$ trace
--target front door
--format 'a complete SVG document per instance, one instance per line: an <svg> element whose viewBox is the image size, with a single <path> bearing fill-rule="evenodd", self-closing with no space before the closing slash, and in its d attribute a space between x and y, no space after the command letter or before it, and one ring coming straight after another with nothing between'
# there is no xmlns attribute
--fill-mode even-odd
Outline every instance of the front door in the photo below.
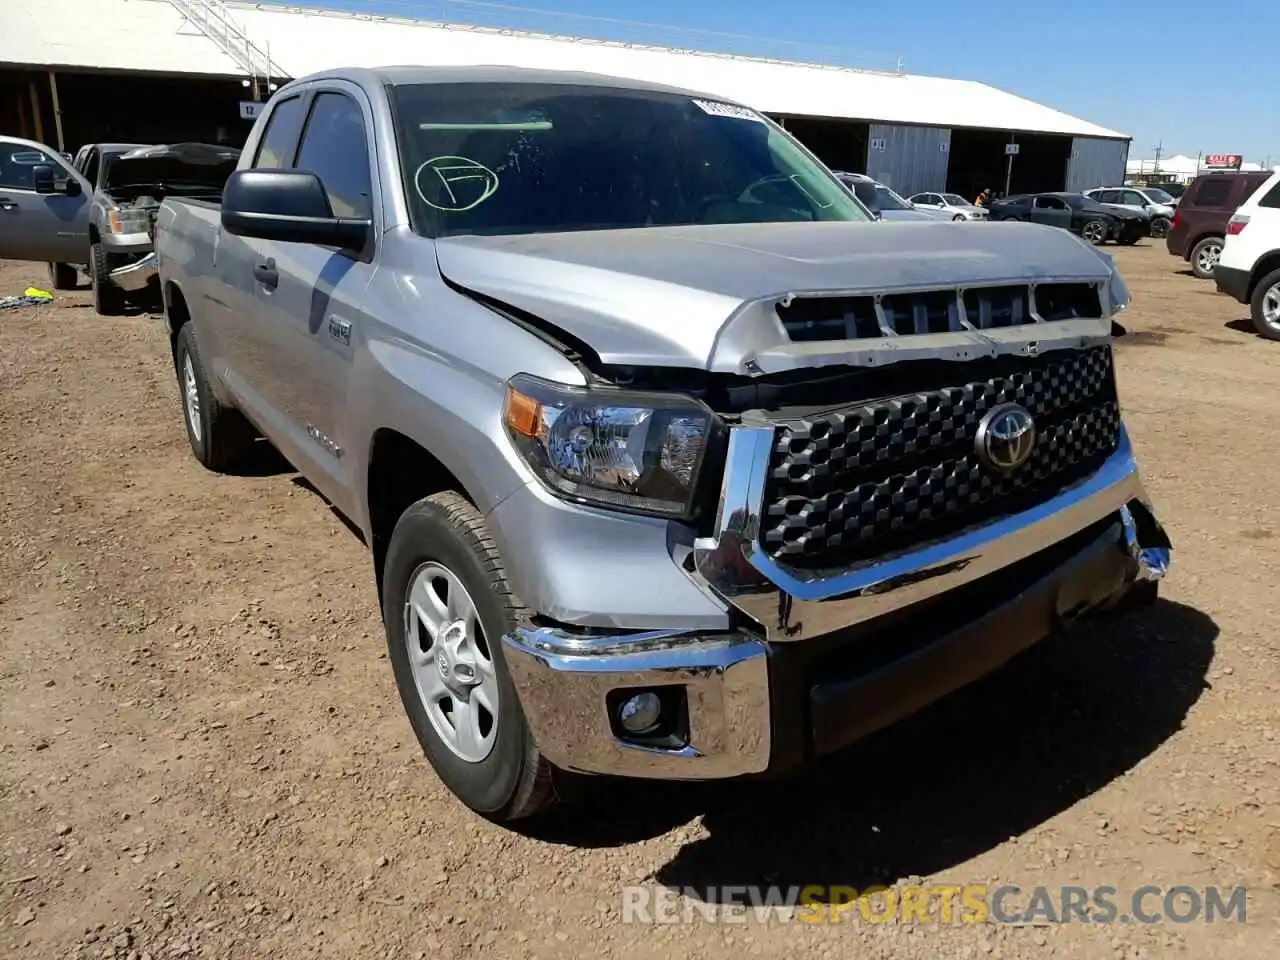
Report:
<svg viewBox="0 0 1280 960"><path fill-rule="evenodd" d="M87 184L60 156L35 144L9 138L0 138L0 259L77 263L87 260L89 192ZM53 166L57 180L74 182L75 195L35 193L32 169L38 164Z"/></svg>
<svg viewBox="0 0 1280 960"><path fill-rule="evenodd" d="M1046 195L1033 198L1030 219L1034 222L1064 228L1069 228L1071 223L1071 209L1061 197Z"/></svg>
<svg viewBox="0 0 1280 960"><path fill-rule="evenodd" d="M247 243L254 252L252 270L271 377L262 387L267 402L282 419L296 453L319 469L306 472L337 507L350 511L353 505L345 503L351 437L343 436L354 347L368 326L364 296L376 266L352 254L310 244L280 243L252 240ZM368 131L371 112L362 92L356 86L335 81L315 88L293 167L316 173L325 187L334 215L345 218L376 219Z"/></svg>

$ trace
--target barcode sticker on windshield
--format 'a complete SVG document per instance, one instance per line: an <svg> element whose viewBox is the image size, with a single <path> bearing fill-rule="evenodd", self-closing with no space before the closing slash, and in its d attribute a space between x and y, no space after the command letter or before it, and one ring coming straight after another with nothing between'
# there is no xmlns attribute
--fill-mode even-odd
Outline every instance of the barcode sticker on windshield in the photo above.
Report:
<svg viewBox="0 0 1280 960"><path fill-rule="evenodd" d="M708 115L749 120L756 122L764 122L762 117L751 109L733 104L696 98L691 101Z"/></svg>

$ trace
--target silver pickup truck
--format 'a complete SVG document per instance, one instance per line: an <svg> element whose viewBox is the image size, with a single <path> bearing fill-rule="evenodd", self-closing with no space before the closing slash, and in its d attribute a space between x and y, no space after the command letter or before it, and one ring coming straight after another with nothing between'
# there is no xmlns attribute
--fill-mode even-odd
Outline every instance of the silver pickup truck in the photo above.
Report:
<svg viewBox="0 0 1280 960"><path fill-rule="evenodd" d="M786 132L749 108L701 94L589 75L492 68L391 68L326 72L283 86L259 118L220 204L169 198L161 206L155 245L190 447L206 467L229 472L263 435L361 532L371 549L395 680L413 728L442 781L471 808L499 821L534 813L554 798L561 771L670 779L726 778L779 772L847 744L988 672L1069 620L1153 601L1171 547L1144 491L1118 408L1112 318L1130 299L1110 260L1067 232L1029 224L882 223Z"/></svg>

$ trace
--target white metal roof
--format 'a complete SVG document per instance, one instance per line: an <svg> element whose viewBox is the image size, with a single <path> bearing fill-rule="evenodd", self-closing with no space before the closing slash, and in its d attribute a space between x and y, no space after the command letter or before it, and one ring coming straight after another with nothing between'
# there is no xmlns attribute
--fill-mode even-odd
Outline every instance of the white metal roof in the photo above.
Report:
<svg viewBox="0 0 1280 960"><path fill-rule="evenodd" d="M318 10L230 2L224 6L257 46L293 78L337 66L377 67L391 64L502 65L584 71L659 82L720 95L768 113L954 127L993 128L1110 138L1127 136L978 82L682 51L655 47ZM237 75L242 70L213 41L201 38L168 0L0 0L0 62Z"/></svg>
<svg viewBox="0 0 1280 960"><path fill-rule="evenodd" d="M201 32L185 20L168 0L0 0L0 63L224 75L234 75L239 72L235 62Z"/></svg>

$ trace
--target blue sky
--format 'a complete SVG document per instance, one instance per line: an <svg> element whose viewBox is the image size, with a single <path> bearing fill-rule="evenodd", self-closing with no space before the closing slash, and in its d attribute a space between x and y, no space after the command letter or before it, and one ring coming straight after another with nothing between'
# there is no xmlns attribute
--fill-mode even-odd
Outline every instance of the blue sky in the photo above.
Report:
<svg viewBox="0 0 1280 960"><path fill-rule="evenodd" d="M836 0L554 0L512 0L500 3L472 0L290 0L295 3L728 51L892 69L900 55L906 71L983 81L1135 137L1130 158L1149 157L1155 144L1163 141L1164 154L1244 153L1247 160L1280 164L1280 94L1275 43L1280 31L1280 4L1275 0L1241 0L1218 6L1186 0L1137 5L1090 0L1067 3L931 0L868 4ZM594 17L667 25L680 31L624 24Z"/></svg>

